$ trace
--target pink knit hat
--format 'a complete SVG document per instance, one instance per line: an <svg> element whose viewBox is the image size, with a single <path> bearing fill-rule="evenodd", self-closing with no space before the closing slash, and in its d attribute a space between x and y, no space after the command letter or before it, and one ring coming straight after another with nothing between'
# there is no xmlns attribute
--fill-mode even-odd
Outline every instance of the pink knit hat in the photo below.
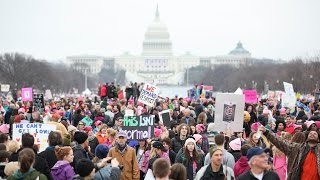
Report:
<svg viewBox="0 0 320 180"><path fill-rule="evenodd" d="M308 129L312 124L316 124L315 123L314 121L306 121L305 123Z"/></svg>
<svg viewBox="0 0 320 180"><path fill-rule="evenodd" d="M24 108L20 108L18 111L18 113L23 113L24 114L26 112Z"/></svg>
<svg viewBox="0 0 320 180"><path fill-rule="evenodd" d="M235 151L237 151L241 149L241 142L240 138L237 138L233 140L229 143L230 148Z"/></svg>
<svg viewBox="0 0 320 180"><path fill-rule="evenodd" d="M158 128L154 128L154 132L155 138L159 138L162 133L162 130Z"/></svg>
<svg viewBox="0 0 320 180"><path fill-rule="evenodd" d="M257 123L254 123L251 125L251 129L255 131L256 133L261 125L260 122L255 122Z"/></svg>
<svg viewBox="0 0 320 180"><path fill-rule="evenodd" d="M196 127L196 129L198 129L202 132L206 131L205 130L205 126L202 124L197 124Z"/></svg>
<svg viewBox="0 0 320 180"><path fill-rule="evenodd" d="M0 132L5 134L9 133L9 124L2 124L0 127Z"/></svg>
<svg viewBox="0 0 320 180"><path fill-rule="evenodd" d="M301 128L302 130L302 125L300 125L294 124L294 129Z"/></svg>
<svg viewBox="0 0 320 180"><path fill-rule="evenodd" d="M281 108L280 111L280 115L285 115L286 113L286 109L285 108Z"/></svg>
<svg viewBox="0 0 320 180"><path fill-rule="evenodd" d="M193 137L194 137L196 142L197 142L203 137L199 134L194 134Z"/></svg>

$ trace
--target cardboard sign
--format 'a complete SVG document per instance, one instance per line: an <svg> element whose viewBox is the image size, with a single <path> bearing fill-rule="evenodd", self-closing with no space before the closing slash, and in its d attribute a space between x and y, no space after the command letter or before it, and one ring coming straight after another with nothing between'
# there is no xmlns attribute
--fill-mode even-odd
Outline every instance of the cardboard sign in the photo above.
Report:
<svg viewBox="0 0 320 180"><path fill-rule="evenodd" d="M131 109L126 109L125 112L125 116L134 116L134 111Z"/></svg>
<svg viewBox="0 0 320 180"><path fill-rule="evenodd" d="M22 88L22 101L32 101L33 100L32 93L32 88Z"/></svg>
<svg viewBox="0 0 320 180"><path fill-rule="evenodd" d="M10 88L10 85L8 84L1 84L1 92L9 92Z"/></svg>
<svg viewBox="0 0 320 180"><path fill-rule="evenodd" d="M35 111L37 111L42 112L44 108L45 104L44 103L44 98L43 94L33 94L33 104Z"/></svg>
<svg viewBox="0 0 320 180"><path fill-rule="evenodd" d="M245 98L243 94L222 93L218 93L216 97L216 101L215 122L215 130L225 132L230 128L232 132L242 132L243 130L243 120L244 112Z"/></svg>
<svg viewBox="0 0 320 180"><path fill-rule="evenodd" d="M142 90L141 91L138 101L139 102L140 102L152 107L154 104L156 99L157 99L159 91L159 88L153 85L149 84L145 84Z"/></svg>
<svg viewBox="0 0 320 180"><path fill-rule="evenodd" d="M21 145L22 134L27 133L29 133L34 136L35 142L35 143L39 148L39 150L40 152L45 150L48 146L48 141L47 143L49 133L56 130L56 126L54 125L45 124L37 123L21 123L17 124L13 124L12 139L16 141Z"/></svg>
<svg viewBox="0 0 320 180"><path fill-rule="evenodd" d="M255 90L243 90L243 94L245 95L245 103L256 104L257 102L257 91Z"/></svg>
<svg viewBox="0 0 320 180"><path fill-rule="evenodd" d="M154 136L154 116L142 115L140 116L124 116L123 123L122 131L124 131L127 135L129 140L130 139L136 139L134 140L142 139L153 138Z"/></svg>
<svg viewBox="0 0 320 180"><path fill-rule="evenodd" d="M171 119L170 112L169 110L166 110L159 112L159 120L162 121L163 125L169 129L171 124Z"/></svg>

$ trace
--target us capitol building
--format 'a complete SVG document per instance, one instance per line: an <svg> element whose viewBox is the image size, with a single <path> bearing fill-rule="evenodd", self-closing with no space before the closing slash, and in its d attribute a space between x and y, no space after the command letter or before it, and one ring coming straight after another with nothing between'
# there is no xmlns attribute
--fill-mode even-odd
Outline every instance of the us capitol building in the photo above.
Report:
<svg viewBox="0 0 320 180"><path fill-rule="evenodd" d="M66 59L68 64L76 70L89 73L89 74L94 75L98 74L102 68L113 68L117 71L122 69L126 71L126 82L148 82L158 84L169 84L176 85L184 83L184 75L189 68L201 65L207 67L214 68L215 65L224 64L231 64L235 66L238 66L242 64L247 64L257 59L252 58L250 52L244 49L241 42L237 43L236 48L226 55L220 56L201 57L195 56L188 52L180 56L174 56L172 49L172 43L170 39L170 35L166 25L160 20L160 16L158 6L157 7L154 19L148 27L142 44L143 48L142 54L139 56L135 56L127 53L114 57L107 57L86 55L72 56L68 56Z"/></svg>

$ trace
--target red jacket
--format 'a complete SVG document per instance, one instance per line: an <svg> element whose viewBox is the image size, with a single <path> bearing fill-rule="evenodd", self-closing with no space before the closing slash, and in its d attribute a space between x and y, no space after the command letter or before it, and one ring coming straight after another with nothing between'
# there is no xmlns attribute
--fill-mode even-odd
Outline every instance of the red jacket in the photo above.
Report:
<svg viewBox="0 0 320 180"><path fill-rule="evenodd" d="M107 90L106 86L102 84L100 87L100 96L103 97L107 95Z"/></svg>
<svg viewBox="0 0 320 180"><path fill-rule="evenodd" d="M241 156L239 160L235 163L234 169L234 173L235 177L236 178L242 174L248 171L249 169L250 171L249 163L248 165L248 160L246 156Z"/></svg>

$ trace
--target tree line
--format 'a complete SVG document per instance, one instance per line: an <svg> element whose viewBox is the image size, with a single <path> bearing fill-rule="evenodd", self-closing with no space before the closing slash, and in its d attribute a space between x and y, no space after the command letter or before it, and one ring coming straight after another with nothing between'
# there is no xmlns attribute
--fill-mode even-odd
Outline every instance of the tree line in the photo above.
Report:
<svg viewBox="0 0 320 180"><path fill-rule="evenodd" d="M317 60L308 61L299 59L292 60L287 62L277 63L268 63L258 62L248 65L241 65L238 67L226 64L222 65L218 65L211 67L198 66L190 69L189 72L189 82L193 82L195 84L213 85L215 91L230 92L234 91L239 87L243 89L257 89L258 93L263 93L268 90L284 90L283 83L284 82L292 83L295 91L302 93L312 93L317 89L319 89L319 82L320 62L318 57Z"/></svg>

